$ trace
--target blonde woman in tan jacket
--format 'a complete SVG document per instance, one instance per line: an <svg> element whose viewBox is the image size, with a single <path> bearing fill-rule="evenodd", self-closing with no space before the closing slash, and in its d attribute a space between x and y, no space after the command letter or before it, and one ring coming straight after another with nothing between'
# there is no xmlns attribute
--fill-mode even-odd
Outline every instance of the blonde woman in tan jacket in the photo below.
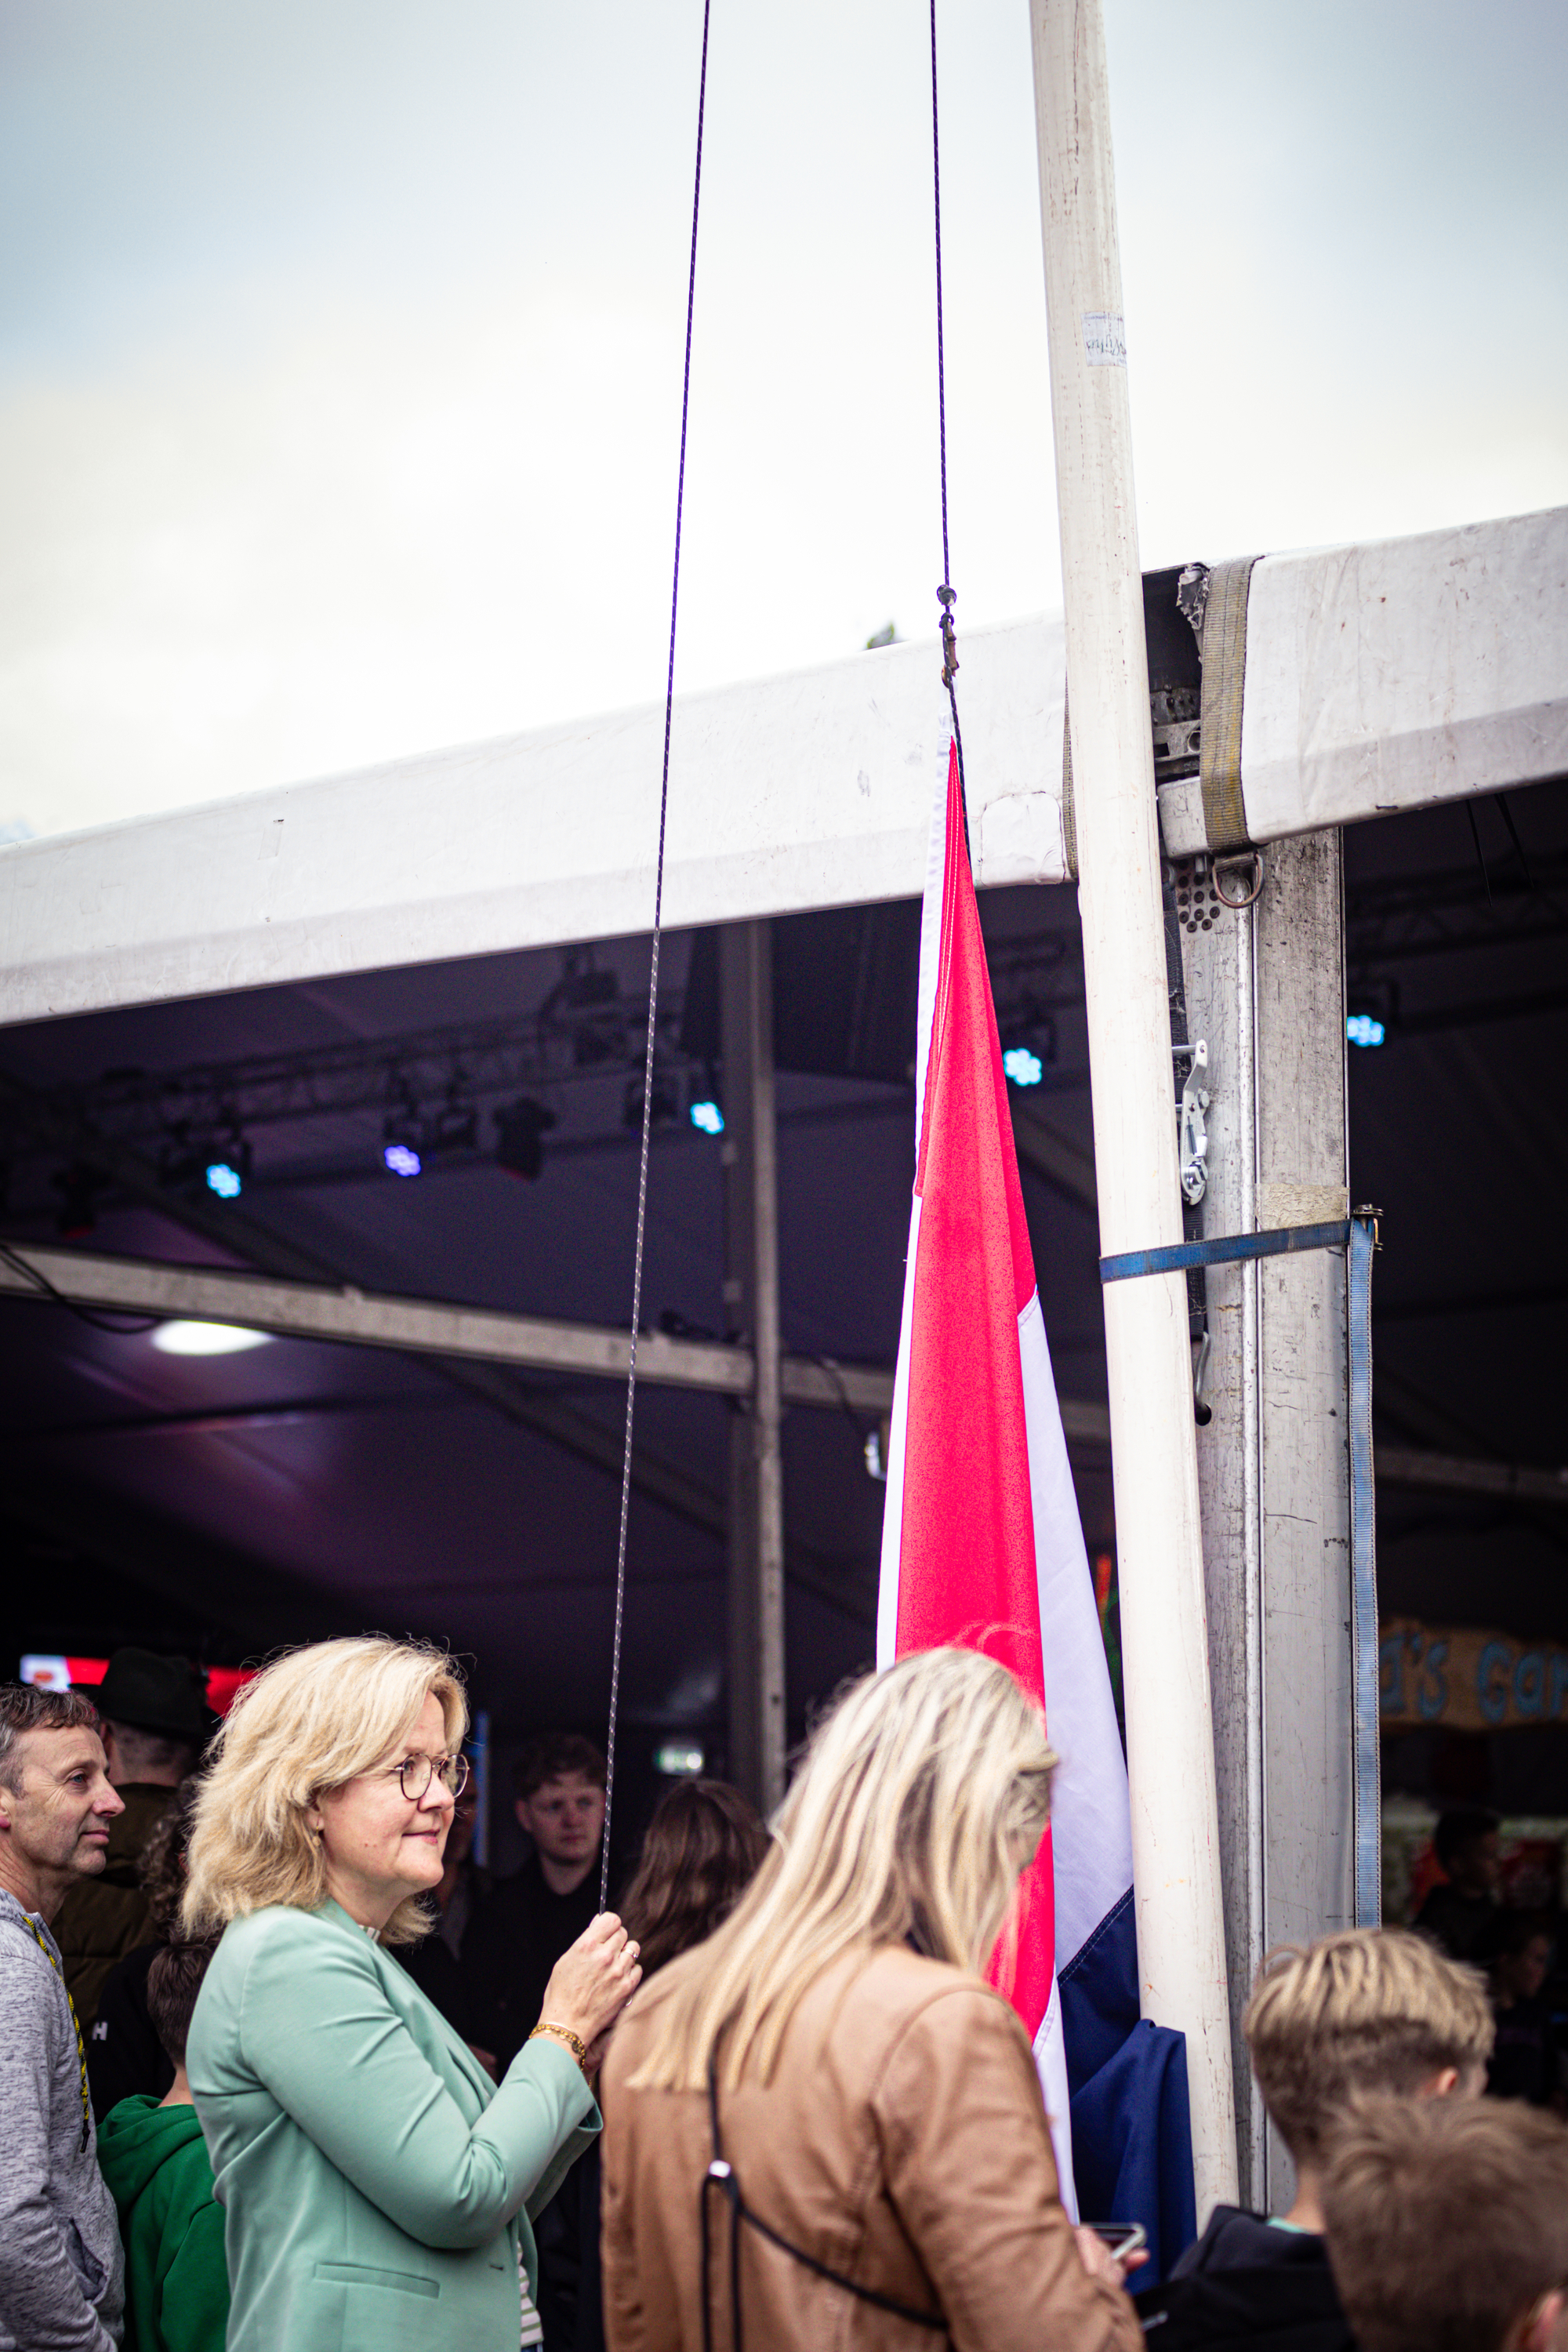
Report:
<svg viewBox="0 0 1568 2352"><path fill-rule="evenodd" d="M853 1686L818 1729L775 1824L771 1854L733 1916L707 1942L671 1964L631 2003L613 2038L605 2074L605 2294L610 2352L1139 2352L1142 2335L1113 2261L1064 2214L1034 2057L1017 2016L980 1974L1047 1823L1052 1758L1039 1714L1005 1669L973 1653L950 1648L915 1655Z"/></svg>

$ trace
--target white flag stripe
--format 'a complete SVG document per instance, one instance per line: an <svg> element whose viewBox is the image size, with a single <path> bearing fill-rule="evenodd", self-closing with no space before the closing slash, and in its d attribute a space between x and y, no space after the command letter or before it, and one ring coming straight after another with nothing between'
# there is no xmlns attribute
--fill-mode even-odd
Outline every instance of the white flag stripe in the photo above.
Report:
<svg viewBox="0 0 1568 2352"><path fill-rule="evenodd" d="M898 1355L886 1465L887 1473L880 1565L876 1656L879 1672L890 1666L896 1660L911 1321L921 1203L918 1192L912 1198Z"/></svg>
<svg viewBox="0 0 1568 2352"><path fill-rule="evenodd" d="M1070 2221L1079 2222L1079 2215L1073 2165L1069 2117L1069 2095L1059 1990L1053 1977L1049 2005L1033 2044L1057 2164L1060 2199Z"/></svg>
<svg viewBox="0 0 1568 2352"><path fill-rule="evenodd" d="M915 1076L915 1151L918 1158L923 1126L926 1082L939 969L945 870L947 793L945 776L935 795L928 845L927 873L923 895L918 981ZM914 1264L912 1250L908 1265Z"/></svg>
<svg viewBox="0 0 1568 2352"><path fill-rule="evenodd" d="M1018 1320L1034 1522L1047 1732L1060 1762L1051 1790L1057 1969L1059 1976L1131 1886L1132 1874L1127 1779L1094 1592L1059 1413L1037 1291Z"/></svg>

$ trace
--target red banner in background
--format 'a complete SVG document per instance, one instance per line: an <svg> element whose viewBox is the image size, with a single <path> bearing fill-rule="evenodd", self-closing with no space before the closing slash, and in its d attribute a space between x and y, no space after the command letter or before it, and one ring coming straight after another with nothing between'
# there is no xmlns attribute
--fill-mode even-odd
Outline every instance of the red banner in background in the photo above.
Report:
<svg viewBox="0 0 1568 2352"><path fill-rule="evenodd" d="M103 1680L109 1663L108 1657L72 1656L61 1654L26 1654L21 1658L19 1679L26 1685L62 1691L73 1686L93 1688ZM204 1670L207 1703L220 1717L226 1716L238 1689L252 1677L258 1669L211 1665Z"/></svg>

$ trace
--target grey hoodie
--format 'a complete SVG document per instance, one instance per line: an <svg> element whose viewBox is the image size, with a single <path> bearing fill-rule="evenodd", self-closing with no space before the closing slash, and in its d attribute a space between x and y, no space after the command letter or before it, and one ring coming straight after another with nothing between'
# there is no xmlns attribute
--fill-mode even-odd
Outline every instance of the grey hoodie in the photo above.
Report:
<svg viewBox="0 0 1568 2352"><path fill-rule="evenodd" d="M77 2041L57 1948L47 1926L7 1892L0 1889L0 2123L5 2156L0 2164L0 2352L110 2352L122 2334L123 2266L115 2208L99 2168L94 2130L86 2133ZM35 1926L48 1948L40 1949Z"/></svg>

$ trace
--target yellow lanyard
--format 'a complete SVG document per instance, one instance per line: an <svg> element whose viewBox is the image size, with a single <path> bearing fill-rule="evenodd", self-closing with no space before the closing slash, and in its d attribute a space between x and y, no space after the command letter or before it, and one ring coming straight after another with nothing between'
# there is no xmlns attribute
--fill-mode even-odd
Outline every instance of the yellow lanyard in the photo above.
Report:
<svg viewBox="0 0 1568 2352"><path fill-rule="evenodd" d="M91 2109L85 2047L74 2002L55 1956L33 1917L23 1913L28 1927L50 1967L60 1979L67 2001L76 2042L83 2116L80 2146L83 2151L88 2147L91 2128Z"/></svg>

